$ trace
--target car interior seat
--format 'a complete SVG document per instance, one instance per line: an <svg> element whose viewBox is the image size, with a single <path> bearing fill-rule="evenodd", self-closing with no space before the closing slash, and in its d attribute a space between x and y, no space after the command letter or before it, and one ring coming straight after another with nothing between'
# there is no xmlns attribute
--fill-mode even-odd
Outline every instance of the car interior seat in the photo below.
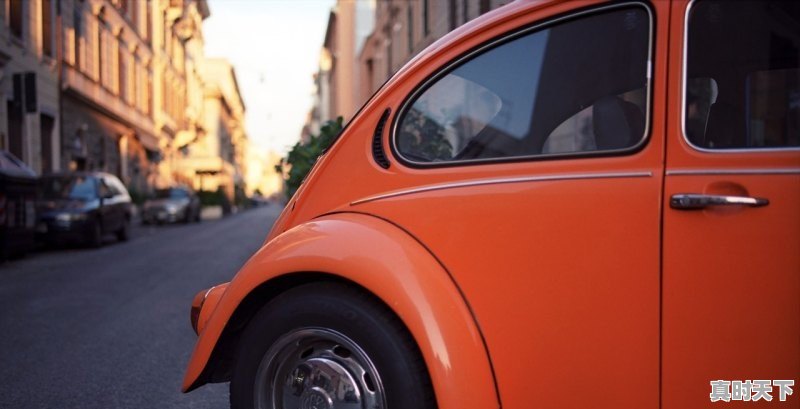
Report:
<svg viewBox="0 0 800 409"><path fill-rule="evenodd" d="M627 148L634 145L644 135L645 116L636 104L626 101L617 96L607 96L597 101L592 108L592 123L597 150L611 150Z"/></svg>

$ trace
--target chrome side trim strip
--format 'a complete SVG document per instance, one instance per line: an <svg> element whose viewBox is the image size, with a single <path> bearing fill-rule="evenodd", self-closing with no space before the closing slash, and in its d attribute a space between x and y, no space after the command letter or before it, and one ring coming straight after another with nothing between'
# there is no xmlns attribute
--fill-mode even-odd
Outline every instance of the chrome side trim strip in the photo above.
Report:
<svg viewBox="0 0 800 409"><path fill-rule="evenodd" d="M666 171L666 176L689 175L787 175L800 174L800 168L779 168L777 169L708 169L670 170Z"/></svg>
<svg viewBox="0 0 800 409"><path fill-rule="evenodd" d="M627 178L652 177L652 172L645 172L594 173L576 174L568 174L506 178L480 179L461 182L447 183L424 186L371 196L350 202L350 206L391 198L419 193L457 188L500 184L553 181L572 180L607 179Z"/></svg>

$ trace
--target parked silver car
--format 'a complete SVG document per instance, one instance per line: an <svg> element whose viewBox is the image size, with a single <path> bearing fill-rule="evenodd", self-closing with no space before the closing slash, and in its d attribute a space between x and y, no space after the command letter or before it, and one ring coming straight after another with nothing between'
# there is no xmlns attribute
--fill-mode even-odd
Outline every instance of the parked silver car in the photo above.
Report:
<svg viewBox="0 0 800 409"><path fill-rule="evenodd" d="M142 224L158 223L157 224L180 222L188 223L192 221L199 222L201 218L200 212L201 212L200 200L194 192L188 188L184 187L171 187L169 188L156 190L154 196L145 202L142 209Z"/></svg>

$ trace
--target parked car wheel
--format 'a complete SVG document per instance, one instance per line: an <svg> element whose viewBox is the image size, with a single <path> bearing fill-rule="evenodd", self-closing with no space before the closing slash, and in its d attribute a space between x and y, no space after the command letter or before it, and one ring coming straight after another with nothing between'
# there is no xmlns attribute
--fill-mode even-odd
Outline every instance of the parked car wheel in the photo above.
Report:
<svg viewBox="0 0 800 409"><path fill-rule="evenodd" d="M122 225L118 231L116 233L117 239L121 242L128 241L129 237L130 222L129 218L126 217L123 221Z"/></svg>
<svg viewBox="0 0 800 409"><path fill-rule="evenodd" d="M407 330L393 313L368 295L342 284L321 283L302 286L286 292L262 308L244 330L233 369L230 390L231 407L239 409L317 407L314 402L322 402L330 408L357 407L403 409L436 407L434 396L425 366L417 347ZM331 382L316 382L321 375Z"/></svg>

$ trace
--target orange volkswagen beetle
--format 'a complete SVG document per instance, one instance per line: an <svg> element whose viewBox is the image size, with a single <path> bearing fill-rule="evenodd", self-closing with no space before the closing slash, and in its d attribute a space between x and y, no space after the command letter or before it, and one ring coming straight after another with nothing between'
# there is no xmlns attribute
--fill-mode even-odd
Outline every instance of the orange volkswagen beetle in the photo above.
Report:
<svg viewBox="0 0 800 409"><path fill-rule="evenodd" d="M192 305L192 320L199 337L182 386L186 392L210 382L230 381L231 404L237 408L597 408L679 409L738 405L798 408L800 397L792 388L800 376L800 5L791 1L518 1L470 22L429 47L397 73L362 109L318 163L284 210L264 244L230 282L199 293Z"/></svg>

